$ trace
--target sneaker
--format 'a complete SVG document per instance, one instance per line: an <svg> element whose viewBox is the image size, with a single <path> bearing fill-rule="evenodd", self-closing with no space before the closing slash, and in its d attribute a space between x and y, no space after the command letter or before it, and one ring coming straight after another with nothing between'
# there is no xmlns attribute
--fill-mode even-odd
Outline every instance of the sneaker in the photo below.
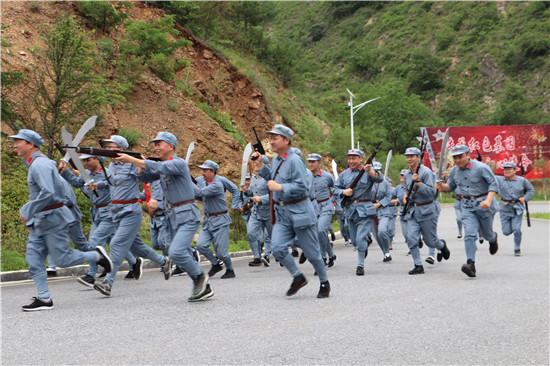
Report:
<svg viewBox="0 0 550 366"><path fill-rule="evenodd" d="M482 238L480 238L479 241L480 244L483 244L484 243L484 239Z"/></svg>
<svg viewBox="0 0 550 366"><path fill-rule="evenodd" d="M165 256L165 261L163 265L161 265L161 269L164 274L165 280L169 280L171 276L172 266L173 263L171 259L167 256Z"/></svg>
<svg viewBox="0 0 550 366"><path fill-rule="evenodd" d="M336 240L335 233L333 232L331 232L331 241L335 241Z"/></svg>
<svg viewBox="0 0 550 366"><path fill-rule="evenodd" d="M424 244L422 239L420 239L419 242L419 248L421 249L422 248Z"/></svg>
<svg viewBox="0 0 550 366"><path fill-rule="evenodd" d="M223 268L222 262L218 262L217 264L212 266L208 273L208 277L212 277L213 276L217 273L221 271Z"/></svg>
<svg viewBox="0 0 550 366"><path fill-rule="evenodd" d="M209 284L206 284L206 288L205 289L201 294L197 295L193 295L189 298L188 299L189 302L195 302L205 300L208 298L212 297L214 294L213 289L212 291Z"/></svg>
<svg viewBox="0 0 550 366"><path fill-rule="evenodd" d="M489 251L491 255L493 255L497 253L498 249L498 236L495 232L495 241L493 242L489 242Z"/></svg>
<svg viewBox="0 0 550 366"><path fill-rule="evenodd" d="M441 254L443 258L443 259L448 260L450 257L450 250L449 250L445 240L441 239L441 240L444 244L444 246L441 250Z"/></svg>
<svg viewBox="0 0 550 366"><path fill-rule="evenodd" d="M54 268L48 268L46 269L47 273L47 278L52 278L57 276L56 269Z"/></svg>
<svg viewBox="0 0 550 366"><path fill-rule="evenodd" d="M363 276L364 274L364 268L359 266L358 266L356 270L356 275L359 276Z"/></svg>
<svg viewBox="0 0 550 366"><path fill-rule="evenodd" d="M195 276L194 275L192 279L193 281L193 290L192 295L189 299L196 297L200 297L205 291L208 284L208 282L209 276L204 274L205 273L201 273L201 275Z"/></svg>
<svg viewBox="0 0 550 366"><path fill-rule="evenodd" d="M463 235L462 234L458 234L457 237L458 239L459 237L459 239L463 237Z"/></svg>
<svg viewBox="0 0 550 366"><path fill-rule="evenodd" d="M249 261L249 266L254 267L261 266L262 262L260 259L261 258L254 258L254 260L250 262Z"/></svg>
<svg viewBox="0 0 550 366"><path fill-rule="evenodd" d="M141 278L142 274L143 261L142 258L138 257L137 259L136 257L136 262L132 267L135 281L136 280L138 280Z"/></svg>
<svg viewBox="0 0 550 366"><path fill-rule="evenodd" d="M102 266L105 270L105 272L109 273L112 271L113 265L111 260L104 248L100 246L96 246L94 250L98 253L100 258L97 262L97 264Z"/></svg>
<svg viewBox="0 0 550 366"><path fill-rule="evenodd" d="M373 241L371 236L370 233L367 237L367 242L369 246Z"/></svg>
<svg viewBox="0 0 550 366"><path fill-rule="evenodd" d="M291 256L292 255L294 257L298 257L299 255L299 254L297 250L292 250Z"/></svg>
<svg viewBox="0 0 550 366"><path fill-rule="evenodd" d="M78 282L88 287L93 288L95 281L95 279L91 276L89 274L85 274L87 275L81 277L77 279Z"/></svg>
<svg viewBox="0 0 550 366"><path fill-rule="evenodd" d="M435 261L434 257L430 256L426 258L425 261L426 262L433 265L434 263L435 265Z"/></svg>
<svg viewBox="0 0 550 366"><path fill-rule="evenodd" d="M336 258L337 258L335 254L334 256L330 257L328 262L328 266L329 268L334 266Z"/></svg>
<svg viewBox="0 0 550 366"><path fill-rule="evenodd" d="M172 272L171 276L173 277L182 276L186 274L187 273L180 268L181 267L176 266Z"/></svg>
<svg viewBox="0 0 550 366"><path fill-rule="evenodd" d="M425 273L424 270L423 266L421 266L415 265L414 269L408 272L410 276L411 275L423 274Z"/></svg>
<svg viewBox="0 0 550 366"><path fill-rule="evenodd" d="M135 279L135 276L133 271L129 271L125 277L124 276L124 280L131 280Z"/></svg>
<svg viewBox="0 0 550 366"><path fill-rule="evenodd" d="M106 277L107 273L108 272L104 269L102 273L98 276L98 278L102 278Z"/></svg>
<svg viewBox="0 0 550 366"><path fill-rule="evenodd" d="M475 262L469 259L468 259L466 264L463 264L461 268L462 272L466 274L469 277L476 277L476 273Z"/></svg>
<svg viewBox="0 0 550 366"><path fill-rule="evenodd" d="M196 248L192 248L193 250L193 256L196 262L199 263L201 262L201 259L200 254Z"/></svg>
<svg viewBox="0 0 550 366"><path fill-rule="evenodd" d="M389 255L387 256L385 256L383 260L383 262L387 263L392 261L392 257Z"/></svg>
<svg viewBox="0 0 550 366"><path fill-rule="evenodd" d="M328 281L327 281L320 284L320 288L318 294L317 293L317 298L325 298L329 297L330 291L330 285Z"/></svg>
<svg viewBox="0 0 550 366"><path fill-rule="evenodd" d="M286 294L287 296L291 296L297 293L300 289L306 285L307 285L308 281L307 280L303 274L301 274L296 277L294 277L293 281L289 289Z"/></svg>
<svg viewBox="0 0 550 366"><path fill-rule="evenodd" d="M299 263L301 264L305 263L307 259L304 253L302 252L299 259Z"/></svg>
<svg viewBox="0 0 550 366"><path fill-rule="evenodd" d="M95 283L94 285L94 289L106 296L110 296L111 294L111 287L107 281L105 280L101 283Z"/></svg>
<svg viewBox="0 0 550 366"><path fill-rule="evenodd" d="M346 240L344 244L345 246L346 247L352 243L348 240Z"/></svg>
<svg viewBox="0 0 550 366"><path fill-rule="evenodd" d="M411 253L409 250L408 253L407 252L406 256L410 256L411 254Z"/></svg>
<svg viewBox="0 0 550 366"><path fill-rule="evenodd" d="M221 276L221 279L226 279L235 278L236 276L233 270L231 270L227 269L225 273Z"/></svg>
<svg viewBox="0 0 550 366"><path fill-rule="evenodd" d="M52 310L54 307L52 299L50 299L49 303L37 297L32 297L33 301L31 304L22 306L21 309L24 311L31 311L48 310Z"/></svg>
<svg viewBox="0 0 550 366"><path fill-rule="evenodd" d="M265 267L269 267L270 265L269 255L268 257L267 255L260 258L260 259L262 263L263 263Z"/></svg>
<svg viewBox="0 0 550 366"><path fill-rule="evenodd" d="M520 250L514 250L515 257L516 256L522 256L522 254Z"/></svg>

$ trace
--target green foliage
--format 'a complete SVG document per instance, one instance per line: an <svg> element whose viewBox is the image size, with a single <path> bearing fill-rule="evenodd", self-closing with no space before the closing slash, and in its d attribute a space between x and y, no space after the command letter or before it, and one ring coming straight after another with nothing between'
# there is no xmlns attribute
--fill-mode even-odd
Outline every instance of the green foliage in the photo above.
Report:
<svg viewBox="0 0 550 366"><path fill-rule="evenodd" d="M493 118L494 124L499 125L529 124L533 122L530 118L525 95L525 90L518 84L511 81L507 81L503 96L495 111Z"/></svg>
<svg viewBox="0 0 550 366"><path fill-rule="evenodd" d="M169 99L168 103L169 109L174 112L175 112L179 106L180 103L179 102L177 99Z"/></svg>
<svg viewBox="0 0 550 366"><path fill-rule="evenodd" d="M238 132L235 126L234 122L229 114L224 112L220 112L213 107L206 103L196 102L197 107L200 109L212 119L218 123L222 129L230 134L234 138L238 141L243 149L247 143L243 136Z"/></svg>
<svg viewBox="0 0 550 366"><path fill-rule="evenodd" d="M130 146L134 145L142 137L140 133L135 129L128 127L123 127L118 131L118 135L119 135L125 138Z"/></svg>
<svg viewBox="0 0 550 366"><path fill-rule="evenodd" d="M428 50L422 49L417 49L413 51L410 60L410 67L408 71L407 79L409 84L408 87L409 92L424 96L427 99L432 99L429 97L433 97L433 93L428 93L430 92L443 87L443 83L441 79L442 70L445 68L446 64L437 57L432 55Z"/></svg>
<svg viewBox="0 0 550 366"><path fill-rule="evenodd" d="M21 72L11 71L5 71L1 70L1 88L2 98L0 98L1 108L1 120L9 123L15 131L19 129L16 125L15 120L20 116L15 112L16 104L11 99L11 93L15 91L15 87L20 84L25 80L25 74ZM1 42L2 52L8 52L12 45L4 36L0 40ZM9 62L2 57L1 61L4 65L9 64ZM1 27L2 31L10 26L2 25Z"/></svg>
<svg viewBox="0 0 550 366"><path fill-rule="evenodd" d="M128 17L128 15L121 12L123 7L130 8L134 7L129 2L123 1L117 2L114 7L111 2L105 1L78 1L77 4L79 12L87 18L89 24L98 28L103 32L107 31L109 29L117 26L123 24Z"/></svg>
<svg viewBox="0 0 550 366"><path fill-rule="evenodd" d="M247 242L248 238L247 237L247 229L245 220L244 220L240 211L231 211L229 212L232 222L230 229L230 233L229 242L236 242L243 241ZM249 249L248 247L243 250ZM228 201L228 205L230 204Z"/></svg>

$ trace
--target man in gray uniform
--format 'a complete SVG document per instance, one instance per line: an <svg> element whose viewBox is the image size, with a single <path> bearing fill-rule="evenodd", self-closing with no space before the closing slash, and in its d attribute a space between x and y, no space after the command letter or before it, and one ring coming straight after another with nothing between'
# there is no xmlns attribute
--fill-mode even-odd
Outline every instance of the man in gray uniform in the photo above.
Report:
<svg viewBox="0 0 550 366"><path fill-rule="evenodd" d="M411 275L423 274L424 271L420 254L419 246L421 235L427 246L434 248L440 251L445 260L449 259L450 252L444 240L440 240L437 234L437 223L440 211L440 207L435 201L437 191L434 185L435 181L433 172L428 168L420 163L421 153L420 149L412 147L405 150L406 161L410 168L404 176L404 185L408 191L412 183L413 185L412 193L406 192L403 199L404 203L408 202L408 209L405 216L407 223L407 241L413 260L415 267L408 273Z"/></svg>
<svg viewBox="0 0 550 366"><path fill-rule="evenodd" d="M262 159L253 159L255 168L266 181L272 196L276 217L276 222L273 227L271 242L274 256L291 274L294 279L286 295L291 296L297 293L308 281L298 268L287 248L288 244L297 236L302 250L317 272L320 282L320 289L317 295L318 298L327 298L330 293L330 286L325 266L320 253L316 226L317 222L313 207L309 197L305 164L299 156L290 150L294 132L289 128L282 125L275 125L272 130L267 132L270 136L270 143L272 150L278 155L272 161L271 167L265 166ZM256 152L251 155L260 158L260 153Z"/></svg>
<svg viewBox="0 0 550 366"><path fill-rule="evenodd" d="M333 191L333 194L341 198L348 197L350 198L348 205L343 209L349 224L350 237L358 252L358 259L356 271L356 275L360 276L364 276L364 262L368 252L368 245L367 238L372 230L374 223L374 218L377 214L376 210L371 200L365 198L365 195L371 190L374 183L383 181L383 176L372 169L370 164L362 167L363 152L358 149L352 149L348 151L348 162L349 168L341 173L336 181ZM364 167L365 171L365 172L357 184L354 189L349 188Z"/></svg>
<svg viewBox="0 0 550 366"><path fill-rule="evenodd" d="M191 243L200 223L200 212L194 198L196 186L192 182L190 172L186 161L174 154L178 143L177 138L169 132L159 132L154 139L148 142L155 144L155 152L162 161L140 160L121 153L117 160L134 164L139 168L137 172L139 180L143 182L151 182L159 180L164 194L165 219L163 223L167 229L167 235L170 241L169 246L169 255L177 266L187 273L193 281L192 295L188 299L189 303L204 300L214 295L208 282L209 275L205 275L200 267L193 257Z"/></svg>
<svg viewBox="0 0 550 366"><path fill-rule="evenodd" d="M317 229L319 240L321 254L325 263L328 255L328 267L333 267L336 258L328 237L327 233L332 227L332 217L334 213L334 206L331 197L331 191L334 186L334 179L332 175L326 171L320 169L322 157L318 154L309 154L307 157L308 167L312 174L313 178L312 190L318 207L317 211L318 213L317 219L318 219Z"/></svg>
<svg viewBox="0 0 550 366"><path fill-rule="evenodd" d="M498 204L495 197L498 192L498 184L491 169L485 164L470 158L469 146L457 145L450 150L455 165L450 172L447 183L440 182L436 183L436 188L446 191L454 191L459 188L460 192L462 219L464 227L464 238L467 261L460 270L469 277L476 277L475 257L477 249L476 241L479 230L482 236L489 241L489 251L492 256L498 252L497 234L493 230L493 222L495 213L499 210Z"/></svg>
<svg viewBox="0 0 550 366"><path fill-rule="evenodd" d="M507 161L504 165L504 176L497 176L496 178L499 185L500 205L500 216L503 234L506 236L514 234L514 252L515 256L521 256L520 243L521 245L522 233L521 228L523 216L524 206L534 195L534 189L530 182L525 178L516 176L516 164Z"/></svg>
<svg viewBox="0 0 550 366"><path fill-rule="evenodd" d="M229 226L232 222L228 212L224 186L216 173L219 169L219 165L211 160L207 160L200 166L204 180L195 187L195 197L202 200L203 204L203 208L204 218L197 241L197 250L211 262L212 266L208 273L209 278L213 276L217 273L222 270L222 264L218 262L221 260L226 267L226 273L220 277L223 279L227 279L235 277L231 259L228 252L229 230ZM217 255L215 257L210 248L210 247L211 242Z"/></svg>
<svg viewBox="0 0 550 366"><path fill-rule="evenodd" d="M26 255L26 260L29 266L29 273L36 285L38 294L31 304L22 306L22 311L52 310L53 304L48 287L46 269L44 264L48 254L50 254L59 267L67 267L89 262L97 262L110 272L112 268L112 263L108 255L102 247L97 247L92 251L82 252L69 248L68 225L74 221L74 217L64 203L64 192L62 179L58 173L55 162L51 160L41 153L39 149L44 142L41 136L32 130L22 129L17 134L8 137L15 139L14 146L15 153L22 158L27 168L27 182L29 190L29 200L20 210L20 218L26 225L29 230Z"/></svg>
<svg viewBox="0 0 550 366"><path fill-rule="evenodd" d="M375 223L372 227L372 232L380 247L384 255L383 262L387 263L392 261L392 258L390 254L390 248L391 240L389 230L389 222L391 214L389 206L391 198L391 192L389 184L385 178L380 182L374 184L372 189L365 197L373 201L373 205L377 212ZM373 162L373 169L381 175L382 164L379 162Z"/></svg>

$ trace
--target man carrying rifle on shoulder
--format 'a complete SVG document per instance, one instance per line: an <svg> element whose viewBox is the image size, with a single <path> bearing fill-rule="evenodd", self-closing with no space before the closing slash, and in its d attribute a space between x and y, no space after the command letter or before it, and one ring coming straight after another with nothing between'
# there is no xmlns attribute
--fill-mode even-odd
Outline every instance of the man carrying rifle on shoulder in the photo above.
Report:
<svg viewBox="0 0 550 366"><path fill-rule="evenodd" d="M371 168L372 156L364 167L361 165L364 155L360 149L352 149L348 151L348 162L349 168L340 174L333 188L333 194L338 197L348 198L346 206L344 199L342 203L345 215L349 222L349 229L351 242L355 244L358 254L358 261L355 275L364 276L364 262L368 252L368 246L367 237L372 230L377 212L371 200L365 198L375 182L379 183L383 181L383 177L381 173L376 172ZM363 175L357 179L361 173Z"/></svg>
<svg viewBox="0 0 550 366"><path fill-rule="evenodd" d="M435 199L436 195L435 180L433 172L428 168L422 165L421 161L421 157L423 153L419 148L411 147L405 150L406 161L410 168L406 173L404 177L404 186L410 190L404 195L403 200L406 205L403 210L405 211L403 215L407 222L407 227L406 240L410 250L415 266L409 273L409 275L423 274L424 270L420 254L419 246L421 235L428 247L437 249L441 254L437 256L446 260L450 258L450 252L444 240L440 240L437 234L437 223L439 216L440 208Z"/></svg>

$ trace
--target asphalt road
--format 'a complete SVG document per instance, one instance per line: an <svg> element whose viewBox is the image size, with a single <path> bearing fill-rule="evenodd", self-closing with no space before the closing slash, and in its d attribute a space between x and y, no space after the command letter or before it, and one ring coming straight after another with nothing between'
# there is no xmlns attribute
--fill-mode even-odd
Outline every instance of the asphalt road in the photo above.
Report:
<svg viewBox="0 0 550 366"><path fill-rule="evenodd" d="M382 255L377 246L371 247L364 277L355 276L356 252L338 239L333 246L337 255L336 266L328 270L332 287L331 298L316 299L319 283L309 262L301 266L310 283L293 297L284 296L292 278L285 269L274 263L268 268L248 266L249 257L234 259L236 279L221 280L218 275L210 280L215 295L206 302L190 303L186 301L192 290L189 277L175 277L166 282L158 269L147 270L140 281L124 281L121 273L117 278L110 299L77 283L73 277L51 280L50 287L55 306L55 310L26 313L19 310L37 291L30 281L2 283L2 364L340 364L549 364L549 221L533 219L531 228L524 227L522 257L513 256L513 238L501 236L500 220L495 217L495 227L501 240L497 255L489 255L487 242L478 246L477 278L469 279L459 269L465 261L464 244L457 236L454 209L444 206L439 222L439 237L446 239L451 251L450 261L425 266L425 275L410 276L406 273L413 267L398 226L391 263L382 263ZM531 203L531 212L548 212L548 203ZM427 257L427 247L421 253Z"/></svg>

